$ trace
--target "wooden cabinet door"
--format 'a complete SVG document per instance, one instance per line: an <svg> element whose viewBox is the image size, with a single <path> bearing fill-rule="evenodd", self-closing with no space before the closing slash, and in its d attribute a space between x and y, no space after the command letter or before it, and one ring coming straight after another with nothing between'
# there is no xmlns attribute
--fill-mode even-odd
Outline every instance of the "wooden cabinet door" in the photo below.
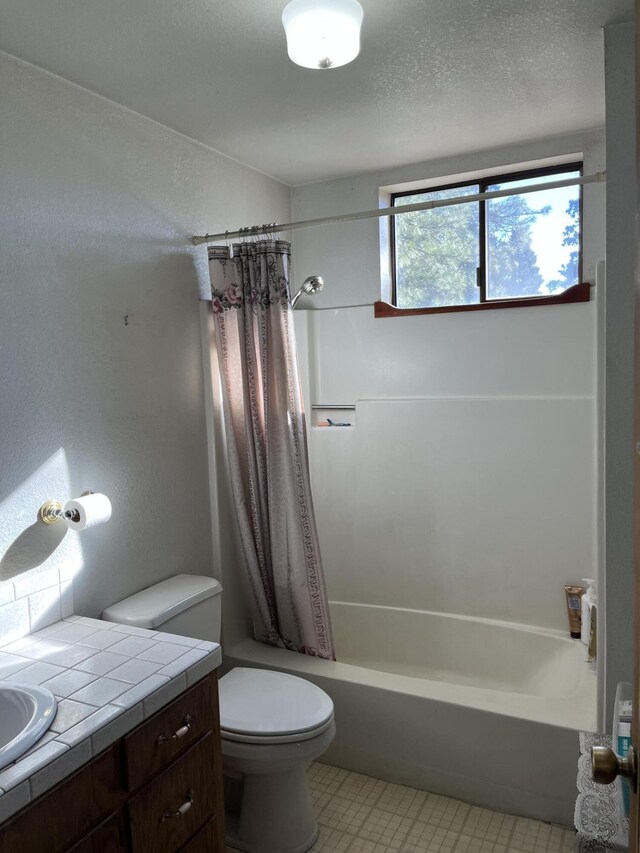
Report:
<svg viewBox="0 0 640 853"><path fill-rule="evenodd" d="M10 853L61 853L70 849L73 843L90 831L100 819L119 807L122 795L120 791L117 751L115 747L102 754L93 762L78 771L6 824L0 831L0 851Z"/></svg>
<svg viewBox="0 0 640 853"><path fill-rule="evenodd" d="M179 852L182 853L224 853L225 849L224 845L219 847L218 829L215 817Z"/></svg>

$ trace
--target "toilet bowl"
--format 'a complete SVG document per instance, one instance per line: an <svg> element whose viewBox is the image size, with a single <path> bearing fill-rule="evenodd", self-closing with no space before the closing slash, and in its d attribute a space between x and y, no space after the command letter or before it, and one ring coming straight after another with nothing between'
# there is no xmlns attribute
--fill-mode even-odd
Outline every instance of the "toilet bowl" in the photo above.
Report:
<svg viewBox="0 0 640 853"><path fill-rule="evenodd" d="M315 843L318 834L305 775L306 766L325 751L335 736L333 704L327 694L306 680L285 673L247 668L235 668L220 680L220 708L223 766L228 777L239 779L241 786L240 800L236 808L228 808L227 840L229 844L249 853L277 852L303 853Z"/></svg>
<svg viewBox="0 0 640 853"><path fill-rule="evenodd" d="M318 833L305 774L306 766L325 751L335 736L333 702L327 694L309 681L286 673L241 667L229 671L219 682L221 737L225 791L226 840L229 845L247 853L304 853L315 843ZM178 575L144 590L106 609L101 617L108 621L219 642L221 615L221 585L211 578L189 575Z"/></svg>

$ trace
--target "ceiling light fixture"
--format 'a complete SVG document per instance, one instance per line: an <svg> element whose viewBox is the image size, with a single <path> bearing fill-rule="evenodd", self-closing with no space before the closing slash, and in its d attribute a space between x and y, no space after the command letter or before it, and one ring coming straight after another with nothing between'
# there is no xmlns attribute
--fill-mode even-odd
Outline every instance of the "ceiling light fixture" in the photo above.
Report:
<svg viewBox="0 0 640 853"><path fill-rule="evenodd" d="M293 62L304 67L316 69L334 68L347 64L357 57L360 51L360 29L363 17L363 10L358 0L293 0L285 8L282 14L282 20L286 35L288 55Z"/></svg>

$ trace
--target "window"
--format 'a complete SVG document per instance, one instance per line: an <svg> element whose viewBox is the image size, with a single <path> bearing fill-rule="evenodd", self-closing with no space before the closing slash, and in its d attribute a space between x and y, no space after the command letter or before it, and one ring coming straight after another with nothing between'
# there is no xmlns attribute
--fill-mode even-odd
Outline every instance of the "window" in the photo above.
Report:
<svg viewBox="0 0 640 853"><path fill-rule="evenodd" d="M579 285L581 275L581 185L511 194L497 199L477 201L413 212L391 217L392 300L395 308L424 312L589 300L588 285ZM398 206L535 185L582 176L582 163L572 163L551 168L526 171L457 184L392 194L391 205Z"/></svg>

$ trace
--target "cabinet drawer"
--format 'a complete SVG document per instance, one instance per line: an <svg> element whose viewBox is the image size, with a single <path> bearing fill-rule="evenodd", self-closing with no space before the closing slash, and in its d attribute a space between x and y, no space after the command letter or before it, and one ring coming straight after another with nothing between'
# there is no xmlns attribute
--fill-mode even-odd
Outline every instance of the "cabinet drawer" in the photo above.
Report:
<svg viewBox="0 0 640 853"><path fill-rule="evenodd" d="M120 815L118 814L109 819L95 830L86 838L72 848L68 853L125 853L124 835L124 831L121 825Z"/></svg>
<svg viewBox="0 0 640 853"><path fill-rule="evenodd" d="M153 851L176 851L214 815L216 798L214 774L212 770L215 748L214 734L210 732L186 753L132 799L128 805L133 853L149 853Z"/></svg>
<svg viewBox="0 0 640 853"><path fill-rule="evenodd" d="M133 791L144 783L160 769L170 762L175 756L197 741L203 734L214 728L214 712L212 700L212 680L208 677L160 711L124 738L125 762L127 770L128 790Z"/></svg>
<svg viewBox="0 0 640 853"><path fill-rule="evenodd" d="M216 823L216 817L204 827L198 833L181 851L181 853L224 853L225 848L218 845L218 829Z"/></svg>

